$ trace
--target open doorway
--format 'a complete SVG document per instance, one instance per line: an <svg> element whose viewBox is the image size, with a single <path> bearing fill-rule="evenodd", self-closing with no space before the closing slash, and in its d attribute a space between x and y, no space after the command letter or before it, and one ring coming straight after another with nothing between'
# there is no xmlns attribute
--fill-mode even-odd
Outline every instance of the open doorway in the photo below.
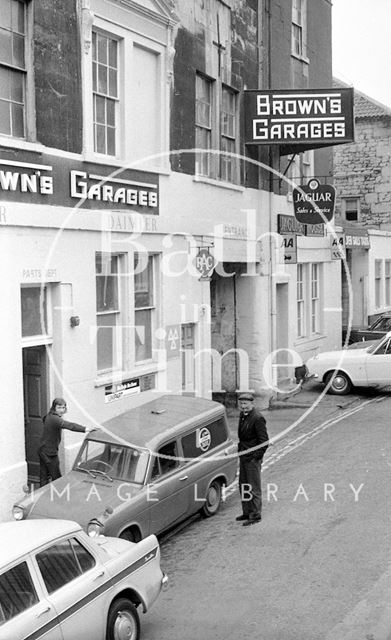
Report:
<svg viewBox="0 0 391 640"><path fill-rule="evenodd" d="M39 465L38 450L43 428L42 417L47 411L48 406L47 375L47 358L46 349L44 345L23 348L23 369L24 403L25 443L25 451L28 474L28 484L39 484Z"/></svg>

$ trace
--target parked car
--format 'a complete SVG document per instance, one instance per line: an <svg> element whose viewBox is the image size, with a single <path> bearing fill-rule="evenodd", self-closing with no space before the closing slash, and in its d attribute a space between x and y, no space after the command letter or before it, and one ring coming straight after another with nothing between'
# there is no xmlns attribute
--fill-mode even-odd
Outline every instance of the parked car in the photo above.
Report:
<svg viewBox="0 0 391 640"><path fill-rule="evenodd" d="M56 518L69 517L77 521L91 536L103 534L137 541L152 533L158 534L199 511L206 517L214 515L221 505L223 487L234 482L237 469L236 448L229 435L225 410L222 404L201 398L146 392L146 402L108 421L100 430L90 433L81 446L72 469L69 473L16 503L13 509L14 519L51 517Z"/></svg>
<svg viewBox="0 0 391 640"><path fill-rule="evenodd" d="M24 522L8 522L0 524L0 640L26 640L30 639L55 640L137 640L140 636L139 608L146 612L167 584L167 577L161 571L159 546L155 536L151 536L136 544L115 538L99 537L95 540L89 538L77 523L64 520L33 520Z"/></svg>
<svg viewBox="0 0 391 640"><path fill-rule="evenodd" d="M359 341L366 341L378 339L384 336L387 332L391 330L391 312L381 314L367 329L352 328L349 335L349 344L355 343ZM347 333L346 328L343 333L343 342L345 342Z"/></svg>
<svg viewBox="0 0 391 640"><path fill-rule="evenodd" d="M361 348L345 349L317 354L306 362L308 376L316 378L320 381L329 386L327 392L338 395L348 394L354 386L382 388L391 385L391 330L382 338L369 344L363 343Z"/></svg>

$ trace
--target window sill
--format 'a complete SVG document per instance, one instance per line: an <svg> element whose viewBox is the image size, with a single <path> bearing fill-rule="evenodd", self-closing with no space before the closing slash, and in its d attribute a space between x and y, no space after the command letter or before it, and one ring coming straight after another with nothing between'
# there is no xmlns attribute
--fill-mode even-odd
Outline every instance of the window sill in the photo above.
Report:
<svg viewBox="0 0 391 640"><path fill-rule="evenodd" d="M307 56L296 54L295 52L291 52L291 56L296 59L300 61L305 64L309 65L310 64L310 60Z"/></svg>
<svg viewBox="0 0 391 640"><path fill-rule="evenodd" d="M326 337L324 334L311 334L313 335L296 338L294 342L294 346L298 346L309 343L310 342L316 342L322 340Z"/></svg>
<svg viewBox="0 0 391 640"><path fill-rule="evenodd" d="M152 362L133 367L135 369L124 371L115 371L98 375L94 382L94 386L97 388L115 383L119 383L125 380L131 379L153 373L157 373L166 369L166 363L161 363Z"/></svg>
<svg viewBox="0 0 391 640"><path fill-rule="evenodd" d="M194 175L192 180L195 182L207 184L215 186L222 188L236 191L240 192L244 192L245 188L239 185L232 183L217 180L206 176Z"/></svg>
<svg viewBox="0 0 391 640"><path fill-rule="evenodd" d="M130 160L122 159L116 156L104 156L91 152L83 153L82 158L84 162L93 163L99 165L116 167L116 168L124 170L126 169L157 174L170 175L171 171L169 166L168 161L163 161L161 166L151 165L141 160Z"/></svg>

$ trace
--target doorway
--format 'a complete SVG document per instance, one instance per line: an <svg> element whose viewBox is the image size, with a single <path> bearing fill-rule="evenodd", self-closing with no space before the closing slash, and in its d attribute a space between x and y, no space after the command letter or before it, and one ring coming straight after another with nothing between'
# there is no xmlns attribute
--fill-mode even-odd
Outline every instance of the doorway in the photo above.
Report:
<svg viewBox="0 0 391 640"><path fill-rule="evenodd" d="M23 348L23 370L24 404L25 444L25 453L27 465L28 479L29 484L39 484L39 465L38 450L43 428L42 417L47 413L48 403L47 380L47 356L45 346L36 346L32 347Z"/></svg>
<svg viewBox="0 0 391 640"><path fill-rule="evenodd" d="M182 395L188 395L195 396L195 327L194 323L189 323L181 325L181 343L182 365Z"/></svg>

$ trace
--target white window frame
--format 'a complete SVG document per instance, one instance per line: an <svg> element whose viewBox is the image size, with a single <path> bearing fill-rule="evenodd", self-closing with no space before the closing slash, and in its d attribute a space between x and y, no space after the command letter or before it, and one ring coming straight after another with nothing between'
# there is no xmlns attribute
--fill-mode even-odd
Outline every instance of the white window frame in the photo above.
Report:
<svg viewBox="0 0 391 640"><path fill-rule="evenodd" d="M116 277L116 282L117 304L115 309L102 310L98 310L98 296L96 293L96 328L97 332L96 343L97 371L98 375L103 375L124 369L124 337L121 322L126 315L126 311L123 307L123 284L124 280L121 276L124 272L124 258L123 254L97 251L95 255L95 261L99 254L106 260L116 258L117 269L114 273ZM112 342L113 346L111 355L112 359L111 366L101 367L99 363L100 358L99 353L99 328L106 326L100 324L100 320L113 315L115 319L115 323L106 325L108 329L112 327ZM95 282L97 283L98 274L95 266ZM113 275L109 273L106 275Z"/></svg>
<svg viewBox="0 0 391 640"><path fill-rule="evenodd" d="M297 263L297 283L296 294L297 316L297 339L310 338L320 334L322 329L321 301L322 297L322 263L314 262L309 263Z"/></svg>
<svg viewBox="0 0 391 640"><path fill-rule="evenodd" d="M384 267L385 281L385 304L387 307L391 306L391 260L387 259L386 258Z"/></svg>
<svg viewBox="0 0 391 640"><path fill-rule="evenodd" d="M226 146L231 146L232 150L228 152L238 154L239 110L238 92L233 88L222 82L221 78L211 78L200 72L196 72L195 82L196 86L195 115L196 147L201 148L199 144L200 136L196 133L204 130L209 146L205 145L205 150L211 149L211 153L207 154L203 153L196 154L195 165L195 176L237 185L239 181L239 164L238 159L220 152L224 152ZM209 102L210 122L201 124L198 115L199 111L198 106L197 91L200 81L208 83L211 97ZM224 101L224 93L234 95L234 112L229 120L223 107ZM225 126L230 120L231 128Z"/></svg>
<svg viewBox="0 0 391 640"><path fill-rule="evenodd" d="M344 219L348 222L360 222L360 198L357 196L350 196L342 198L342 215ZM356 202L356 207L350 207L350 203ZM348 214L356 212L355 217L352 217Z"/></svg>
<svg viewBox="0 0 391 640"><path fill-rule="evenodd" d="M119 64L120 56L119 57L120 42L117 37L113 37L94 28L92 32L93 78L93 137L94 153L101 155L116 157L119 142L118 137L118 126L120 118ZM108 59L104 61L99 58L100 48L99 41L106 40L108 45L106 47L107 59L109 56L110 41L115 44L116 49L115 54L115 61ZM97 130L99 126L105 132L104 139L104 150L98 149L98 135ZM106 84L106 89L100 88L99 83L100 70L105 69L107 73ZM103 122L98 121L98 101L104 104L105 117ZM110 153L110 144L108 141L110 130L114 130L114 152ZM108 105L113 104L114 125L109 122L108 111ZM114 72L116 73L115 89L110 79Z"/></svg>
<svg viewBox="0 0 391 640"><path fill-rule="evenodd" d="M159 81L156 88L159 104L159 110L156 114L158 131L156 147L156 154L148 160L142 160L142 170L169 171L169 114L170 86L166 79L168 73L169 57L166 44L154 39L152 28L151 35L137 33L133 14L131 9L120 7L124 18L121 26L112 20L95 15L92 30L103 34L118 41L118 79L119 95L117 108L118 112L117 141L116 152L115 156L96 153L94 149L93 110L92 53L92 45L87 51L83 51L82 61L83 83L83 155L85 160L111 163L115 161L122 165L126 165L140 160L132 142L133 129L137 126L137 118L129 117L129 108L132 98L132 80L133 46L137 45L157 55Z"/></svg>
<svg viewBox="0 0 391 640"><path fill-rule="evenodd" d="M308 61L307 56L307 0L292 0L292 15L291 38L291 50L292 56L299 58L301 60Z"/></svg>
<svg viewBox="0 0 391 640"><path fill-rule="evenodd" d="M311 275L310 288L311 310L311 322L310 326L312 335L319 334L320 332L320 267L319 263L312 263L310 266Z"/></svg>
<svg viewBox="0 0 391 640"><path fill-rule="evenodd" d="M374 275L375 297L375 309L381 309L383 302L383 292L382 288L383 280L383 260L374 260Z"/></svg>
<svg viewBox="0 0 391 640"><path fill-rule="evenodd" d="M142 253L140 263L144 264L148 261L146 268L150 269L151 287L151 300L148 305L136 306L136 297L137 293L136 288L137 269L134 268L133 287L133 298L134 320L135 333L134 338L134 361L136 366L145 363L154 361L154 354L156 347L155 333L157 325L158 291L159 291L158 280L158 255L153 253ZM137 334L139 325L137 323L137 314L144 312L150 312L150 332L151 336L150 353L150 357L138 359L136 342L140 337L140 333ZM135 260L137 254L134 254L133 265Z"/></svg>
<svg viewBox="0 0 391 640"><path fill-rule="evenodd" d="M12 130L9 134L0 130L0 141L9 146L11 141L17 146L27 143L25 141L35 142L36 138L35 111L35 97L33 67L33 62L32 57L28 53L31 49L31 41L33 29L33 3L26 0L23 2L25 8L24 13L24 62L23 67L10 63L6 61L0 62L0 67L11 72L20 73L24 75L23 88L23 98L21 103L23 106L23 135L14 136ZM17 102L10 100L10 102Z"/></svg>
<svg viewBox="0 0 391 640"><path fill-rule="evenodd" d="M53 283L38 283L21 284L20 291L31 288L40 288L40 307L43 302L44 308L41 308L41 313L44 312L46 323L46 333L34 334L30 336L22 336L22 318L21 321L21 329L22 343L23 347L35 346L45 344L51 344L53 341L53 319L52 315L53 295ZM43 290L44 298L42 301L42 291Z"/></svg>
<svg viewBox="0 0 391 640"><path fill-rule="evenodd" d="M306 336L306 329L305 306L305 275L304 271L305 265L301 263L297 263L297 290L296 294L297 306L297 334L298 338L302 338Z"/></svg>

